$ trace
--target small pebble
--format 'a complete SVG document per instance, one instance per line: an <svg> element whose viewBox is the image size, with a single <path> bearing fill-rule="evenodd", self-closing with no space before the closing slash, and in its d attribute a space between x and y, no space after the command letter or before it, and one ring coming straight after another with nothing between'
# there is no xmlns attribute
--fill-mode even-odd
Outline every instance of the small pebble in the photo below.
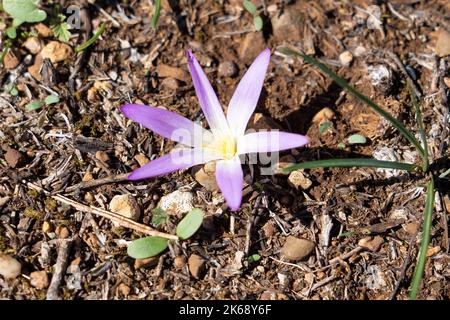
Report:
<svg viewBox="0 0 450 320"><path fill-rule="evenodd" d="M23 46L29 51L33 54L37 54L41 51L42 47L40 42L38 38L36 37L28 37L24 43Z"/></svg>
<svg viewBox="0 0 450 320"><path fill-rule="evenodd" d="M109 205L110 210L115 213L117 213L129 219L136 221L140 218L141 211L140 207L134 197L130 194L126 194L122 195L117 195L113 197ZM118 226L117 222L113 224Z"/></svg>
<svg viewBox="0 0 450 320"><path fill-rule="evenodd" d="M149 162L149 159L143 154L140 153L136 155L135 154L134 159L140 164L138 165L143 166Z"/></svg>
<svg viewBox="0 0 450 320"><path fill-rule="evenodd" d="M8 164L11 168L15 168L16 166L20 165L24 158L22 153L12 148L8 148L6 153L5 155L5 159Z"/></svg>
<svg viewBox="0 0 450 320"><path fill-rule="evenodd" d="M189 257L188 262L189 270L191 274L194 278L199 279L203 276L203 274L206 269L206 262L201 256L194 254Z"/></svg>
<svg viewBox="0 0 450 320"><path fill-rule="evenodd" d="M288 181L289 185L290 185L298 190L299 189L305 190L309 189L312 185L312 181L308 178L306 177L302 171L303 170L298 170L294 171L289 174Z"/></svg>
<svg viewBox="0 0 450 320"><path fill-rule="evenodd" d="M174 265L176 269L182 269L186 264L186 260L185 256L181 255L176 257L175 257L174 261Z"/></svg>
<svg viewBox="0 0 450 320"><path fill-rule="evenodd" d="M130 294L131 290L129 286L123 283L120 283L117 289L120 294L125 297L126 297Z"/></svg>
<svg viewBox="0 0 450 320"><path fill-rule="evenodd" d="M17 277L21 274L21 263L12 257L8 255L2 255L4 256L0 256L0 275L2 276L6 279L13 279Z"/></svg>
<svg viewBox="0 0 450 320"><path fill-rule="evenodd" d="M313 123L319 124L325 121L329 121L333 119L335 115L335 112L331 109L327 107L326 107L322 109L317 113L316 113L312 120Z"/></svg>
<svg viewBox="0 0 450 320"><path fill-rule="evenodd" d="M339 59L342 65L345 66L349 66L353 59L353 54L349 51L344 51L339 55Z"/></svg>
<svg viewBox="0 0 450 320"><path fill-rule="evenodd" d="M41 290L47 288L49 285L49 278L46 272L44 271L35 271L30 274L30 284L34 287Z"/></svg>
<svg viewBox="0 0 450 320"><path fill-rule="evenodd" d="M293 261L301 260L307 257L313 251L315 247L315 243L309 240L301 238L297 238L290 235L281 249L281 254L286 258Z"/></svg>
<svg viewBox="0 0 450 320"><path fill-rule="evenodd" d="M136 269L143 268L147 268L152 267L157 265L159 260L159 257L149 257L151 258L140 259L136 259L134 264L134 268Z"/></svg>
<svg viewBox="0 0 450 320"><path fill-rule="evenodd" d="M180 88L180 84L178 80L174 78L170 77L163 79L161 83L161 86L164 88L175 91L176 90Z"/></svg>
<svg viewBox="0 0 450 320"><path fill-rule="evenodd" d="M101 161L106 163L107 162L111 159L110 158L108 154L106 152L102 151L97 151L95 155L95 158Z"/></svg>
<svg viewBox="0 0 450 320"><path fill-rule="evenodd" d="M230 61L224 61L220 63L218 69L218 75L222 77L233 77L237 75L239 70L238 69L237 65L234 62Z"/></svg>
<svg viewBox="0 0 450 320"><path fill-rule="evenodd" d="M50 222L46 221L44 221L42 225L42 232L47 233L52 231L52 224L51 226Z"/></svg>
<svg viewBox="0 0 450 320"><path fill-rule="evenodd" d="M359 240L358 245L364 248L374 252L378 251L381 247L384 242L384 240L381 236L377 236L373 237L369 236Z"/></svg>
<svg viewBox="0 0 450 320"><path fill-rule="evenodd" d="M162 197L157 206L162 209L171 215L180 215L187 212L191 211L194 207L193 200L194 202L194 197L192 193L188 191L180 191L178 190L173 192Z"/></svg>
<svg viewBox="0 0 450 320"><path fill-rule="evenodd" d="M70 232L67 227L63 226L58 226L55 231L55 232L59 239L65 239L69 238L70 234Z"/></svg>
<svg viewBox="0 0 450 320"><path fill-rule="evenodd" d="M82 179L83 182L88 182L92 180L93 180L93 176L91 172L90 173L89 171L85 173Z"/></svg>
<svg viewBox="0 0 450 320"><path fill-rule="evenodd" d="M435 50L436 54L440 57L444 57L448 55L450 55L450 33L445 30L446 29L441 28L439 31L438 37Z"/></svg>
<svg viewBox="0 0 450 320"><path fill-rule="evenodd" d="M53 63L57 63L68 59L72 54L72 48L68 45L64 43L62 43L58 41L51 41L45 46L44 46L41 52L41 55L44 59L47 58Z"/></svg>

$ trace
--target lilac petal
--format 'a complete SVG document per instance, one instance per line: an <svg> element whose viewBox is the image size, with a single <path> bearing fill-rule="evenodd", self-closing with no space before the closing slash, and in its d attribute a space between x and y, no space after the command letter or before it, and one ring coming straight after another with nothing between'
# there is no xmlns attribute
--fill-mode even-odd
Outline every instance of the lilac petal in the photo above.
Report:
<svg viewBox="0 0 450 320"><path fill-rule="evenodd" d="M169 153L146 164L138 169L134 170L128 177L128 180L139 180L162 175L182 169L188 168L192 166L208 162L209 161L216 160L217 158L199 149L190 149L184 148L182 149L176 149Z"/></svg>
<svg viewBox="0 0 450 320"><path fill-rule="evenodd" d="M237 143L237 154L273 152L295 148L303 146L309 143L308 137L302 135L277 131L262 131L260 132L250 133L240 137Z"/></svg>
<svg viewBox="0 0 450 320"><path fill-rule="evenodd" d="M228 125L221 105L207 77L203 71L197 60L189 49L187 52L188 61L188 65L199 102L205 116L212 131L222 135L227 135L229 131Z"/></svg>
<svg viewBox="0 0 450 320"><path fill-rule="evenodd" d="M229 207L232 211L236 211L240 208L242 199L242 191L244 182L243 177L243 173L239 157L235 157L230 160L222 160L217 162L216 167L216 180L219 187Z"/></svg>
<svg viewBox="0 0 450 320"><path fill-rule="evenodd" d="M227 117L228 123L234 137L236 138L245 133L244 132L248 122L256 107L263 85L264 79L270 60L270 49L265 49L257 57L239 83L230 101L227 113Z"/></svg>
<svg viewBox="0 0 450 320"><path fill-rule="evenodd" d="M144 105L134 104L127 104L120 108L121 112L128 118L138 123L164 137L189 146L200 145L202 140L208 136L208 131L199 125L186 118L175 113L164 109Z"/></svg>

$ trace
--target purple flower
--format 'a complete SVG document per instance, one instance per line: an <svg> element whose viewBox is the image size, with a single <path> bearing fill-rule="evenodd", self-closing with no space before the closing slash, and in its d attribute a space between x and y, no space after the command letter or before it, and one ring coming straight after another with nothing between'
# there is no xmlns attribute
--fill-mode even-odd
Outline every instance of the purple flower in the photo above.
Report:
<svg viewBox="0 0 450 320"><path fill-rule="evenodd" d="M175 113L159 108L142 105L130 104L122 106L121 110L124 115L164 137L180 143L186 147L173 149L170 153L152 161L131 173L128 177L129 180L138 180L157 176L211 161L216 160L216 177L217 183L228 205L232 211L238 210L241 205L244 180L239 155L250 153L263 153L274 152L303 146L309 142L307 136L277 131L265 131L249 133L245 133L246 126L256 107L261 92L266 71L270 61L270 50L265 48L255 60L240 82L230 101L226 117L216 95L205 74L191 51L187 51L188 63L193 82L201 107L211 130L206 130L199 125Z"/></svg>

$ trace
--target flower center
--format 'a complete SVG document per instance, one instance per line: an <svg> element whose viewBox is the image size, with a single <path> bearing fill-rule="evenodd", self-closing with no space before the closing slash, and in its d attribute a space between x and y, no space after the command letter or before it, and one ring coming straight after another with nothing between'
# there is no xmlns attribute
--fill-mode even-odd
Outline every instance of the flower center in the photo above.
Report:
<svg viewBox="0 0 450 320"><path fill-rule="evenodd" d="M236 154L237 149L236 146L236 140L231 136L227 136L229 137L220 138L214 141L214 142L203 147L204 149L208 149L215 152L220 153L225 160L231 160Z"/></svg>

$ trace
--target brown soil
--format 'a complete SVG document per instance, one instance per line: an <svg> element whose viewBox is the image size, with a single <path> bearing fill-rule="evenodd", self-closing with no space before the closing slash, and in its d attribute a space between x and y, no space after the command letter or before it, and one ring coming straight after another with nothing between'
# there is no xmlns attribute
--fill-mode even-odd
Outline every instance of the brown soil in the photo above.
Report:
<svg viewBox="0 0 450 320"><path fill-rule="evenodd" d="M48 289L37 289L29 283L30 272L44 270L53 277L63 232L73 241L68 257L68 264L57 292L64 299L406 299L421 238L420 229L425 198L423 177L405 173L390 174L376 169L317 169L304 172L314 184L305 191L293 189L284 175L264 176L245 168L247 185L241 210L235 214L234 230L230 230L231 214L217 192L211 193L198 184L188 170L137 183L123 181L67 192L67 188L80 183L88 171L97 179L126 173L140 166L134 158L137 154L156 157L168 152L175 144L124 118L117 109L129 101L164 107L193 120L204 120L188 73L185 49L192 49L206 72L222 103L227 104L239 80L258 53L266 47L272 48L272 58L257 111L275 120L284 130L308 135L312 141L308 147L282 153L294 157L297 162L335 157L373 156L382 146L396 154L399 160L419 162L419 158L407 141L388 123L349 95L314 67L294 58L275 53L278 47L290 45L318 57L340 75L418 133L406 85L406 79L392 53L417 77L414 81L422 93L422 105L432 159L448 158L448 89L442 80L448 76L449 57L436 57L435 48L439 28L450 30L450 6L448 1L390 1L391 5L381 3L381 30L368 28L368 11L377 1L255 1L265 22L262 33L253 32L252 17L242 9L241 1L182 1L171 7L165 0L156 31L149 26L153 10L148 1L118 1L116 6L104 1L95 6L85 4L86 20L94 31L103 21L107 25L105 34L88 50L58 63L44 64L40 82L25 73L36 57L21 46L25 39L16 40L12 45L20 63L15 69L0 68L0 85L5 89L13 78L19 91L17 97L5 92L0 95L1 182L0 191L0 252L11 255L22 263L22 274L14 279L0 278L0 298L19 299L44 299ZM161 197L181 188L192 190L196 196L195 206L203 209L207 216L200 231L190 240L175 245L168 251L139 268L126 253L126 242L144 236L127 228L116 227L107 219L78 211L28 187L29 181L55 194L63 195L80 203L106 209L114 194L132 193L143 210L139 223L150 225L152 212ZM433 221L430 248L420 295L421 299L446 299L450 298L448 240L449 193L443 178ZM306 259L292 264L281 257L280 250L289 234L316 242L315 250ZM24 107L33 99L44 99L48 94L48 89L56 91L61 97L60 103L31 112ZM193 277L181 256L187 259L195 253L206 260L206 269L199 279ZM312 118L324 107L334 110L331 127L323 134ZM239 266L234 260L245 250L248 226L251 226L249 255L260 254L261 260ZM391 77L379 85L372 85L369 69L380 64L390 71ZM226 61L237 63L238 74L226 77L218 73L219 64ZM339 147L354 132L368 137L366 145ZM382 242L380 248L355 250L366 236ZM90 37L84 29L74 31L69 44L73 47ZM160 230L173 234L180 216L173 216ZM14 166L5 158L10 148L20 152L20 161ZM354 54L350 66L342 65L338 55L347 50ZM163 65L178 68L169 82L161 74ZM295 17L283 25L273 20L288 13ZM53 230L43 233L43 222L49 223ZM26 24L22 30L35 31L35 26ZM55 39L39 37L43 45ZM106 152L107 160L98 155L98 151ZM65 7L73 1L61 1ZM0 18L8 19L2 11Z"/></svg>

